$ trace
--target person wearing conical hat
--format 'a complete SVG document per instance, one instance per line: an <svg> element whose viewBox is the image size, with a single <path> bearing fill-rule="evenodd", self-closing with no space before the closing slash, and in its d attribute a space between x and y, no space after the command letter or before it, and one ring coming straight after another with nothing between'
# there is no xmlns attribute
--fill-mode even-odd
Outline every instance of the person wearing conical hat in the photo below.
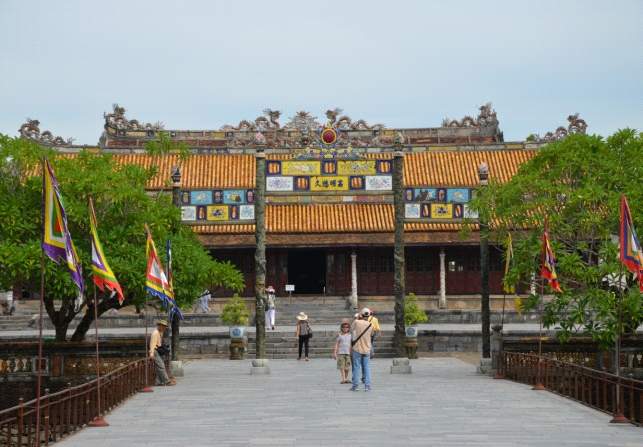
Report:
<svg viewBox="0 0 643 447"><path fill-rule="evenodd" d="M149 353L148 351L149 358L153 360L156 371L156 385L168 386L172 386L176 384L175 380L169 378L162 355L162 354L165 349L162 343L163 335L168 326L168 322L163 319L156 321L156 328L152 333L150 337L149 348Z"/></svg>
<svg viewBox="0 0 643 447"><path fill-rule="evenodd" d="M305 361L309 361L309 341L312 336L312 330L308 321L308 316L304 312L300 312L297 316L296 335L298 339L298 360L301 360L302 356L302 349L305 354Z"/></svg>

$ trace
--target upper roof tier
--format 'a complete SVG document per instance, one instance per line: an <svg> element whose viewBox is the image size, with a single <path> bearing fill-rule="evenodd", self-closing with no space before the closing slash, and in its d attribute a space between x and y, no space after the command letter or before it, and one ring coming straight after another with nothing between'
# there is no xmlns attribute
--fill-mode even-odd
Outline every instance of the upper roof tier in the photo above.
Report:
<svg viewBox="0 0 643 447"><path fill-rule="evenodd" d="M440 127L420 128L388 128L381 124L370 124L361 119L354 120L337 108L325 111L325 121L303 111L298 112L284 124L279 123L281 112L265 108L262 115L251 121L243 120L236 125L226 125L217 130L166 130L162 123L143 123L126 117L124 108L115 103L112 113L105 113L104 131L99 144L102 149L118 151L143 149L146 142L158 138L159 132L164 132L173 140L183 142L192 149L205 152L232 149L253 149L257 147L257 133L260 133L261 148L283 150L313 146L346 147L362 148L367 147L391 147L397 138L405 145L452 144L481 144L503 142L503 137L496 114L489 103L480 107L477 117L466 116L460 120L444 119Z"/></svg>

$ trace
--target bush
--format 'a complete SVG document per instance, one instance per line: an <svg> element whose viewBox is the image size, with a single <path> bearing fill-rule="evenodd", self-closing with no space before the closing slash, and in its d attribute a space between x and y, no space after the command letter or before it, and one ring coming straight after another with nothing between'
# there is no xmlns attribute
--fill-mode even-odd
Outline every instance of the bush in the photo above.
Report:
<svg viewBox="0 0 643 447"><path fill-rule="evenodd" d="M248 309L245 304L244 300L236 294L224 305L221 317L222 322L230 326L244 326L248 325L250 314Z"/></svg>
<svg viewBox="0 0 643 447"><path fill-rule="evenodd" d="M406 296L404 310L404 317L406 326L412 326L421 323L425 323L429 321L428 317L424 311L418 307L416 295L413 293L411 293Z"/></svg>

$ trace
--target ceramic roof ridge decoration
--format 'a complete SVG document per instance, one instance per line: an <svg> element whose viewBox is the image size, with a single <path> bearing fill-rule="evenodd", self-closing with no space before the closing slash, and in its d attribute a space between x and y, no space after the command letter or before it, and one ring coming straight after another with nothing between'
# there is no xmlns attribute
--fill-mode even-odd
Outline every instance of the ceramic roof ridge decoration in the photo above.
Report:
<svg viewBox="0 0 643 447"><path fill-rule="evenodd" d="M25 123L20 126L19 131L21 137L35 141L40 144L47 146L64 147L71 146L73 142L72 138L65 139L59 136L54 136L52 132L48 130L40 132L40 124L39 120L27 118Z"/></svg>
<svg viewBox="0 0 643 447"><path fill-rule="evenodd" d="M567 128L560 126L554 131L550 131L546 133L542 137L538 134L533 134L528 137L526 141L545 142L559 141L572 134L585 134L588 126L585 120L579 117L579 112L566 117L569 124Z"/></svg>

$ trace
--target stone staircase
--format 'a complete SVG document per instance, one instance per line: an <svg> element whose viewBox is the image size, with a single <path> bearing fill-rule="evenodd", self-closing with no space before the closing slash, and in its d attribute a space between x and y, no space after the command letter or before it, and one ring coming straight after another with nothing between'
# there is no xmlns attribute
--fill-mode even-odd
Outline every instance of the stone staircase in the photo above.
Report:
<svg viewBox="0 0 643 447"><path fill-rule="evenodd" d="M266 336L266 353L268 358L275 359L296 359L298 355L298 341L293 332L285 332L277 330L275 331L267 331ZM309 343L309 358L330 358L332 355L337 335L337 330L316 330L313 325L313 337ZM390 358L394 357L393 343L393 331L383 331L376 340L376 349L375 356L381 358ZM256 349L254 333L249 335L247 357L254 358Z"/></svg>
<svg viewBox="0 0 643 447"><path fill-rule="evenodd" d="M21 330L31 328L30 324L32 319L32 315L16 315L10 316L6 315L0 315L0 331L6 331Z"/></svg>
<svg viewBox="0 0 643 447"><path fill-rule="evenodd" d="M296 317L298 313L303 311L308 315L311 325L320 324L329 324L338 326L343 318L352 318L354 311L349 308L345 297L335 296L315 296L313 297L294 297L291 299L287 297L281 297L277 299L276 306L276 326L280 326L287 325L291 326L297 323Z"/></svg>

